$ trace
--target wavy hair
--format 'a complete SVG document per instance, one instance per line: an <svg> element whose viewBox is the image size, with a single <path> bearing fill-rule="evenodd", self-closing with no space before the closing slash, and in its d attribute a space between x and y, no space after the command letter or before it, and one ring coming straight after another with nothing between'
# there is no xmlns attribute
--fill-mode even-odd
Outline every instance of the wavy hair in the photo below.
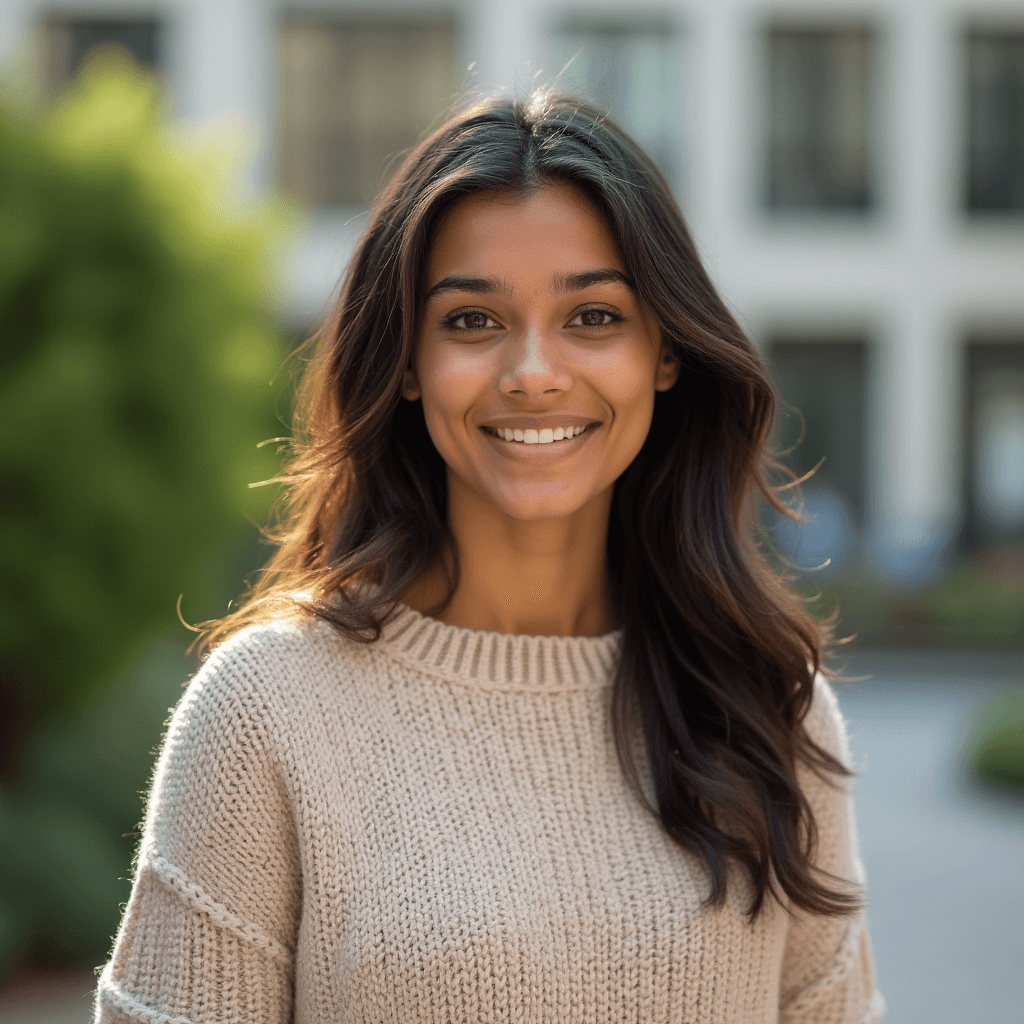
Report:
<svg viewBox="0 0 1024 1024"><path fill-rule="evenodd" d="M622 642L612 690L612 723L619 760L630 786L675 842L704 861L710 881L709 907L725 902L730 860L745 870L753 887L748 917L755 920L769 895L813 914L838 915L855 912L861 898L815 868L816 822L796 778L800 761L829 781L851 772L808 737L803 724L830 634L828 625L814 619L763 550L757 496L792 516L777 494L781 470L769 441L778 401L763 362L711 284L666 182L647 154L600 110L573 97L542 90L524 100L491 97L455 114L412 149L378 198L352 257L334 310L314 338L297 398L294 432L273 539L278 548L241 605L224 619L207 624L202 646L211 648L244 625L286 615L317 616L351 639L373 643L407 587L431 565L449 565L449 599L458 583L457 554L447 521L445 466L426 431L421 404L400 401L403 373L410 360L428 250L438 221L466 196L481 192L525 193L561 181L581 189L603 213L641 300L683 366L676 385L655 398L652 427L640 453L616 483L608 537L608 557ZM645 796L632 737L643 737L655 801Z"/></svg>

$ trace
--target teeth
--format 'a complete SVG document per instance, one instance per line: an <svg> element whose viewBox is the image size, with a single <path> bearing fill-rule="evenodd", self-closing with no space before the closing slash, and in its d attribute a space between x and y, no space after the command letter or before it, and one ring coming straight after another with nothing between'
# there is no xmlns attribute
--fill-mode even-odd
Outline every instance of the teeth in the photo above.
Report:
<svg viewBox="0 0 1024 1024"><path fill-rule="evenodd" d="M563 428L523 429L494 428L495 435L509 442L515 441L530 444L548 444L565 439L569 439L578 436L583 433L586 428L582 426L572 426Z"/></svg>

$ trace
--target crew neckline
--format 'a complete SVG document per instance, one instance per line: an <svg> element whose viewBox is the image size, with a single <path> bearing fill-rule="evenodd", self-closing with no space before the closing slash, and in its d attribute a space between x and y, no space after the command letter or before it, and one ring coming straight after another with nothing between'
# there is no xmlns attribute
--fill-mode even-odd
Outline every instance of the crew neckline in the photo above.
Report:
<svg viewBox="0 0 1024 1024"><path fill-rule="evenodd" d="M380 641L393 657L422 671L464 684L504 690L549 692L562 692L605 687L611 683L622 635L621 629L596 637L568 637L502 633L448 625L399 602L393 615L383 626Z"/></svg>

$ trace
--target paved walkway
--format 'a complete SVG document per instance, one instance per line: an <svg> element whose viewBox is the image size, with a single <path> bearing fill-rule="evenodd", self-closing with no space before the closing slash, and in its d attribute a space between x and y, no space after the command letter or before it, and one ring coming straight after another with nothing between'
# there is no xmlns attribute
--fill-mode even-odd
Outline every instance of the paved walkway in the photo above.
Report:
<svg viewBox="0 0 1024 1024"><path fill-rule="evenodd" d="M850 666L849 674L872 673L871 680L841 685L838 695L850 728L853 756L863 770L857 785L857 810L872 902L869 916L879 984L889 1004L888 1024L1024 1024L1024 800L998 796L975 785L964 770L962 755L980 712L998 692L1013 684L1024 685L1024 656L863 654ZM50 990L22 991L16 1006L9 997L0 1003L0 1024L87 1024L90 975L71 975Z"/></svg>
<svg viewBox="0 0 1024 1024"><path fill-rule="evenodd" d="M888 1024L1024 1024L1024 799L1001 796L975 784L964 767L963 752L984 707L1001 691L1012 685L1024 685L1024 656L981 659L958 655L862 656L851 667L851 672L874 672L873 680L839 687L839 698L850 728L852 753L864 770L858 782L857 811L871 898L869 917L879 985L889 1004Z"/></svg>

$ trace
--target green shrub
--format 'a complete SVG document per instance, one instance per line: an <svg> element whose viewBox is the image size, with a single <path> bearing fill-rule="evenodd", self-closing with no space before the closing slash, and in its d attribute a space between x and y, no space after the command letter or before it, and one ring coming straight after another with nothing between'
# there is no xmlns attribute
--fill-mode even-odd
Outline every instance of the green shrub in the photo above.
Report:
<svg viewBox="0 0 1024 1024"><path fill-rule="evenodd" d="M285 222L277 208L230 205L230 179L214 158L181 145L163 124L156 86L133 67L109 55L87 67L71 92L49 111L24 112L0 105L0 435L0 691L4 760L0 768L0 971L28 954L68 960L103 956L122 899L131 843L120 838L140 818L140 796L168 700L148 708L138 695L130 700L125 675L159 636L177 628L182 651L189 639L176 623L176 599L184 593L184 613L194 620L223 613L227 596L242 589L242 580L224 578L257 533L246 519L263 519L271 496L246 484L275 475L277 453L256 443L283 432L274 412L282 386L272 383L285 355L273 314L272 245Z"/></svg>
<svg viewBox="0 0 1024 1024"><path fill-rule="evenodd" d="M973 740L968 759L980 777L991 784L1024 792L1024 685L998 698L988 710Z"/></svg>
<svg viewBox="0 0 1024 1024"><path fill-rule="evenodd" d="M927 596L926 609L950 643L965 646L1021 646L1024 642L1024 587L1010 585L977 565L969 564L935 587Z"/></svg>

